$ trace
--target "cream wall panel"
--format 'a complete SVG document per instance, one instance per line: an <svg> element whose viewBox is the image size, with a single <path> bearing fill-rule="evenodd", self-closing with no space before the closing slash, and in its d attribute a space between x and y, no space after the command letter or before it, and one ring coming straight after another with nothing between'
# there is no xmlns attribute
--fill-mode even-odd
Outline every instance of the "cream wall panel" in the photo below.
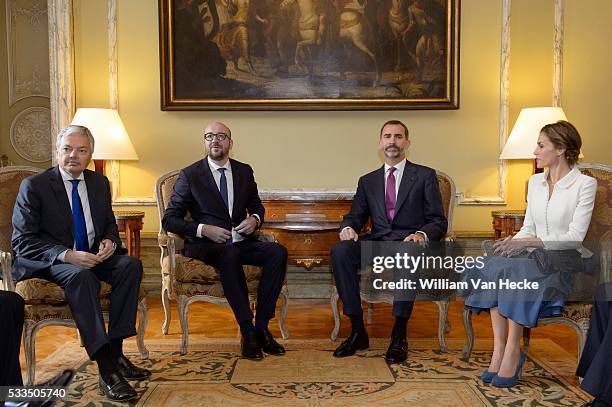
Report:
<svg viewBox="0 0 612 407"><path fill-rule="evenodd" d="M468 195L497 196L497 159L499 152L498 131L501 1L481 0L463 0L461 28L461 110L451 111L345 112L160 112L157 0L118 1L119 106L121 115L140 157L138 162L121 162L121 197L151 197L155 180L162 173L189 164L203 156L202 130L210 120L222 120L232 128L236 142L233 157L253 164L260 188L281 189L299 187L353 189L359 176L382 165L376 149L379 126L387 119L398 118L406 121L410 128L413 145L409 159L443 170L454 177L459 190ZM523 106L550 105L552 92L552 61L553 1L514 0L512 9L511 76L511 101L510 122L511 126ZM87 0L87 7L83 7L84 0L77 0L75 19L77 35L77 105L108 104L108 65L100 66L107 55L106 0ZM527 161L508 163L507 208L523 208L525 181L530 175L531 164ZM456 212L455 229L470 231L490 230L490 210L505 207L461 206ZM145 231L155 231L159 225L155 212L147 209ZM612 10L612 5L602 4L603 9ZM600 102L610 105L605 97Z"/></svg>
<svg viewBox="0 0 612 407"><path fill-rule="evenodd" d="M612 36L612 0L590 0L586 2L578 0L566 0L565 56L563 106L567 115L577 126L583 137L585 161L605 163L612 166L611 144L612 138L610 122L612 115L612 55L610 51Z"/></svg>

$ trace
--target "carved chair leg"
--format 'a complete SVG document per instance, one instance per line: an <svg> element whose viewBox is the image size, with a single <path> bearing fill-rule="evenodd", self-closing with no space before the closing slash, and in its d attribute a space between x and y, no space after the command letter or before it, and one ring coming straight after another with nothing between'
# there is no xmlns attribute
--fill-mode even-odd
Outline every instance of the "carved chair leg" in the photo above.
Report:
<svg viewBox="0 0 612 407"><path fill-rule="evenodd" d="M165 317L164 322L162 326L162 332L165 336L166 335L168 334L171 318L171 310L169 298L169 294L168 289L164 287L163 289L162 287L162 302L164 310Z"/></svg>
<svg viewBox="0 0 612 407"><path fill-rule="evenodd" d="M36 352L35 354L35 338L36 334L35 327L36 326L34 322L27 320L24 322L23 335L23 343L25 355L26 363L26 376L25 385L33 385L35 378Z"/></svg>
<svg viewBox="0 0 612 407"><path fill-rule="evenodd" d="M279 328L283 339L289 339L289 333L287 328L285 322L288 306L288 295L286 286L283 286L280 295L282 302L280 314L279 319Z"/></svg>
<svg viewBox="0 0 612 407"><path fill-rule="evenodd" d="M590 323L589 319L584 318L579 320L577 324L578 326L577 332L578 346L578 360L580 360L585 346Z"/></svg>
<svg viewBox="0 0 612 407"><path fill-rule="evenodd" d="M335 287L334 286L331 296L330 301L334 319L334 327L331 334L331 341L335 341L337 338L341 323L339 311L338 307L339 295Z"/></svg>
<svg viewBox="0 0 612 407"><path fill-rule="evenodd" d="M187 351L188 341L188 301L187 297L181 295L178 299L179 313L181 330L182 334L182 338L180 348L180 354L185 355Z"/></svg>
<svg viewBox="0 0 612 407"><path fill-rule="evenodd" d="M145 360L149 358L149 352L145 346L144 341L145 333L148 322L148 310L146 297L143 297L141 301L139 301L138 306L138 311L140 315L140 319L138 327L137 338L137 346L142 360Z"/></svg>
<svg viewBox="0 0 612 407"><path fill-rule="evenodd" d="M528 347L530 343L530 336L531 328L524 327L523 330L523 343L525 347Z"/></svg>
<svg viewBox="0 0 612 407"><path fill-rule="evenodd" d="M370 325L373 323L373 319L374 305L373 303L368 303L367 314L367 324Z"/></svg>
<svg viewBox="0 0 612 407"><path fill-rule="evenodd" d="M472 318L472 313L470 309L464 306L462 313L464 329L466 334L466 343L463 350L463 355L462 360L468 362L473 348L474 342L474 336L472 323L471 316Z"/></svg>
<svg viewBox="0 0 612 407"><path fill-rule="evenodd" d="M442 300L434 302L438 305L439 310L439 314L438 335L440 350L441 353L447 353L447 347L445 339L445 331L447 323L448 317L449 300Z"/></svg>

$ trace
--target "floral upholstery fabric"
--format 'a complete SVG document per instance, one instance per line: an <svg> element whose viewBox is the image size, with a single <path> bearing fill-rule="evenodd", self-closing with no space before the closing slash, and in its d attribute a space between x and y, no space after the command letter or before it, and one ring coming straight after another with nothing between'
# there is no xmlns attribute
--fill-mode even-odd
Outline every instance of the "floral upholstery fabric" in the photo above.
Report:
<svg viewBox="0 0 612 407"><path fill-rule="evenodd" d="M27 177L35 174L40 171L34 168L24 167L5 167L0 170L0 251L11 252L12 218L13 209L21 182Z"/></svg>
<svg viewBox="0 0 612 407"><path fill-rule="evenodd" d="M448 217L450 204L452 200L451 194L452 192L452 185L450 180L445 176L441 174L437 174L437 179L441 195L441 198L445 215Z"/></svg>
<svg viewBox="0 0 612 407"><path fill-rule="evenodd" d="M612 224L612 218L610 210L612 199L612 172L608 170L597 168L590 168L580 168L581 172L596 179L598 184L597 189L594 208L589 229L584 242L593 242L600 241L603 235L607 233L610 229Z"/></svg>
<svg viewBox="0 0 612 407"><path fill-rule="evenodd" d="M176 267L174 273L174 277L177 282L199 284L213 284L220 281L219 273L214 267L210 266L199 260L176 254L175 257ZM243 266L247 282L252 281L259 280L261 275L261 268L252 266ZM162 262L162 272L169 272L169 257L165 257Z"/></svg>
<svg viewBox="0 0 612 407"><path fill-rule="evenodd" d="M201 284L191 283L187 284L181 283L174 285L174 294L178 296L185 295L183 296L191 297L197 295L205 295L217 297L224 297L223 289L220 281L212 284ZM257 292L259 280L247 281L247 285L250 296L254 297Z"/></svg>
<svg viewBox="0 0 612 407"><path fill-rule="evenodd" d="M23 297L27 305L31 305L44 307L49 306L53 307L58 306L66 306L67 302L65 298L64 291L59 286L44 279L33 278L33 279L24 280L17 283L16 288L16 292ZM101 282L100 293L101 300L107 301L111 292L111 286L105 282ZM144 298L145 293L141 285L139 295L139 299Z"/></svg>

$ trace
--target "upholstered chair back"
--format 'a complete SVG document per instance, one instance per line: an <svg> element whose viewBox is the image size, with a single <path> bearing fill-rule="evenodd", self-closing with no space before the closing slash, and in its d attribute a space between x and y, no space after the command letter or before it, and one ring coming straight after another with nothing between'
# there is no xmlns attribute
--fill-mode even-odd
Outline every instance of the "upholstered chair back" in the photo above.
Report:
<svg viewBox="0 0 612 407"><path fill-rule="evenodd" d="M439 171L436 171L439 188L441 195L442 202L445 215L447 217L448 225L446 236L449 237L452 235L452 230L453 218L454 212L456 187L452 178L443 172Z"/></svg>
<svg viewBox="0 0 612 407"><path fill-rule="evenodd" d="M598 184L596 193L594 209L592 215L591 222L585 238L585 242L597 242L601 241L604 235L609 232L612 224L611 208L612 196L612 167L601 164L590 164L587 163L579 165L580 171L584 174L588 175L596 179Z"/></svg>
<svg viewBox="0 0 612 407"><path fill-rule="evenodd" d="M26 178L41 171L39 168L24 166L11 166L0 168L0 251L11 253L12 217L14 206L21 182Z"/></svg>

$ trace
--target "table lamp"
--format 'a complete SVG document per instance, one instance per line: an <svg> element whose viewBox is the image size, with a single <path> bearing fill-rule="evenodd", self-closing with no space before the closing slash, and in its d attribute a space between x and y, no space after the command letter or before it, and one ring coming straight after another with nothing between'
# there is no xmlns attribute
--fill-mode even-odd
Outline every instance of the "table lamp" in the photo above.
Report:
<svg viewBox="0 0 612 407"><path fill-rule="evenodd" d="M119 115L117 110L113 109L91 108L79 108L75 114L71 124L85 126L90 130L95 140L95 147L93 155L94 164L96 172L103 174L105 173L104 166L105 160L138 160L137 154Z"/></svg>

